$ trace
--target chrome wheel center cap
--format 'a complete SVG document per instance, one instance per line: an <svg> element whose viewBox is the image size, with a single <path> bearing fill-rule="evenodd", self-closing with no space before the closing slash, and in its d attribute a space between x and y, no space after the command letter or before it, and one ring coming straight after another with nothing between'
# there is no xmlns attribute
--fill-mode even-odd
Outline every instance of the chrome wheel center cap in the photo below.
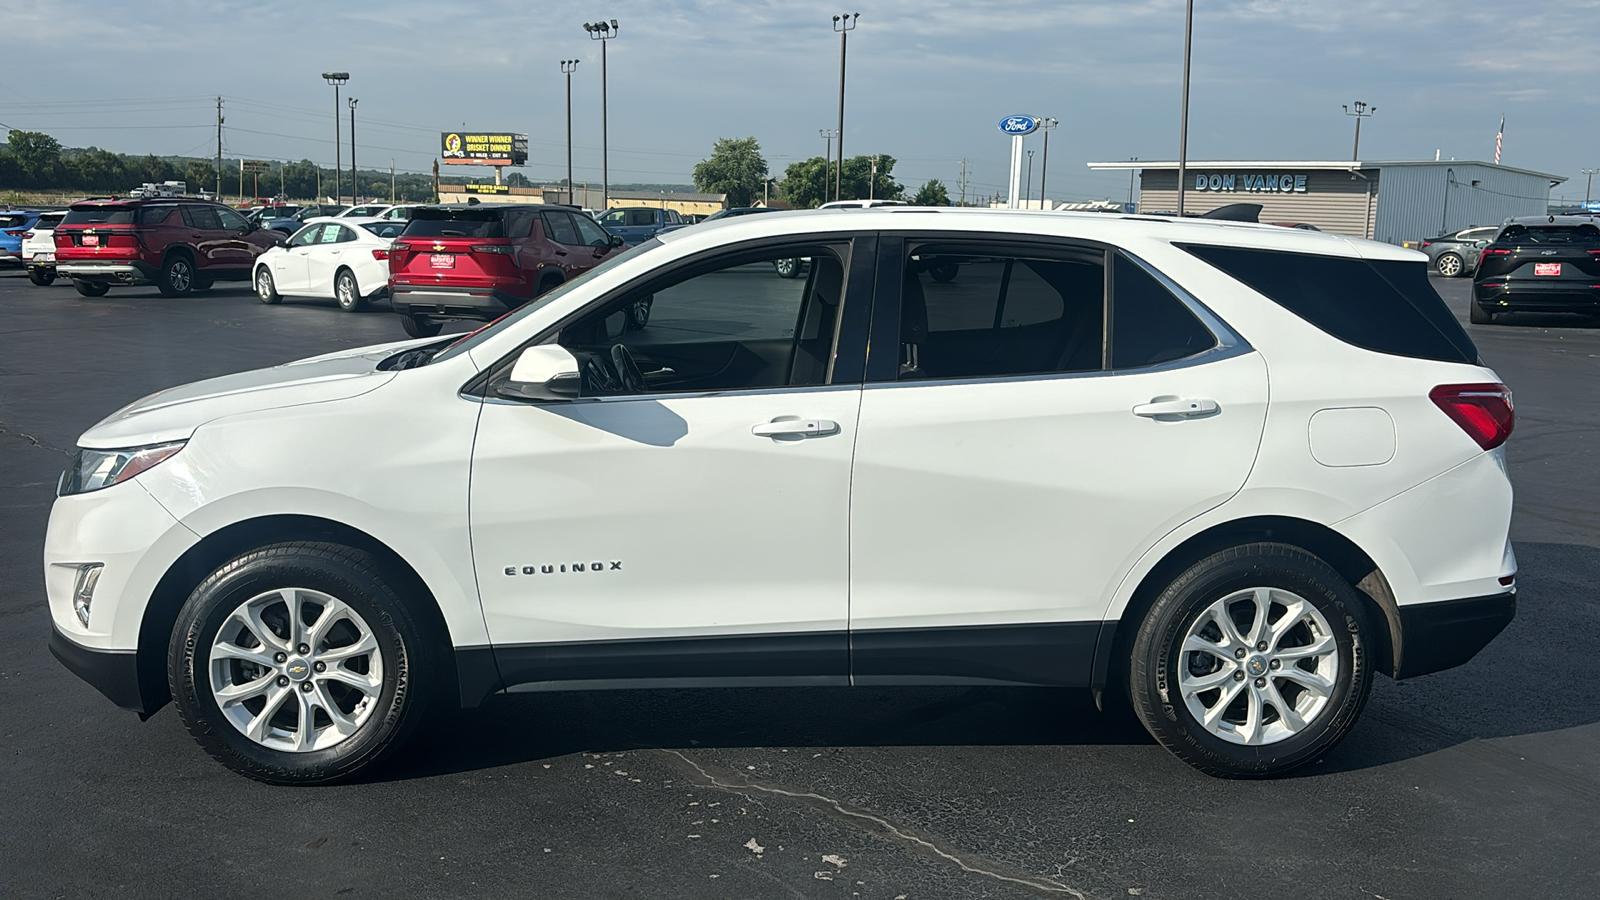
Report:
<svg viewBox="0 0 1600 900"><path fill-rule="evenodd" d="M296 657L289 660L285 665L284 672L292 681L301 682L310 677L312 670L311 664L304 659Z"/></svg>
<svg viewBox="0 0 1600 900"><path fill-rule="evenodd" d="M1267 673L1269 666L1265 657L1257 655L1249 658L1246 663L1246 669L1251 677L1262 677Z"/></svg>

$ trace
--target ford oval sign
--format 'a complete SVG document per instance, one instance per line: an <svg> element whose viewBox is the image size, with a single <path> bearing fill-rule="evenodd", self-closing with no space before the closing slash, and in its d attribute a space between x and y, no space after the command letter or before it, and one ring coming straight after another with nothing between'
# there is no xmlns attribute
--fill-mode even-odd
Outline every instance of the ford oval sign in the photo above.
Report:
<svg viewBox="0 0 1600 900"><path fill-rule="evenodd" d="M1037 117L1022 115L1014 115L1002 119L999 124L999 130L1008 135L1018 136L1032 133L1039 125L1040 121Z"/></svg>

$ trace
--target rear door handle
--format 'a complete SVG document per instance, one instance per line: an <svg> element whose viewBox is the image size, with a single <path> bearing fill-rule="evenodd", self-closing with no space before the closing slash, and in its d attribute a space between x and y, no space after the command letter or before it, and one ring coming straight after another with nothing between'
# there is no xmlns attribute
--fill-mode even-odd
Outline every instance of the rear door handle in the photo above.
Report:
<svg viewBox="0 0 1600 900"><path fill-rule="evenodd" d="M779 417L768 423L756 424L750 431L757 436L780 438L799 438L818 437L836 434L840 431L840 427L836 421L821 419L803 419L796 417Z"/></svg>
<svg viewBox="0 0 1600 900"><path fill-rule="evenodd" d="M1212 415L1218 412L1220 408L1216 401L1209 399L1172 399L1168 400L1158 400L1136 406L1132 410L1136 416L1151 418L1194 418Z"/></svg>

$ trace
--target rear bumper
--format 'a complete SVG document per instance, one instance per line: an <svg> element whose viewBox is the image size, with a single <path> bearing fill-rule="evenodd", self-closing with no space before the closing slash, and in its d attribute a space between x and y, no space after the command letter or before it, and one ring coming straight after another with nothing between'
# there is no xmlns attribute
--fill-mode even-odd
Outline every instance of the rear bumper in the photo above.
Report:
<svg viewBox="0 0 1600 900"><path fill-rule="evenodd" d="M423 316L432 319L464 319L490 321L523 304L527 300L501 290L488 288L463 288L394 284L390 289L390 304L397 314Z"/></svg>
<svg viewBox="0 0 1600 900"><path fill-rule="evenodd" d="M1464 664L1478 653L1512 621L1516 612L1515 594L1514 590L1501 594L1402 606L1398 608L1401 633L1395 677L1399 679L1437 672Z"/></svg>
<svg viewBox="0 0 1600 900"><path fill-rule="evenodd" d="M53 626L48 646L51 653L63 666L98 690L119 707L147 715L154 710L148 710L140 688L136 651L131 650L113 651L90 648L77 643Z"/></svg>
<svg viewBox="0 0 1600 900"><path fill-rule="evenodd" d="M153 282L157 273L156 268L140 261L121 262L117 263L66 260L58 259L55 266L58 273L76 280L113 284L137 284Z"/></svg>
<svg viewBox="0 0 1600 900"><path fill-rule="evenodd" d="M1474 285L1473 296L1479 305L1490 311L1571 312L1585 312L1600 311L1600 279L1566 282L1488 281Z"/></svg>

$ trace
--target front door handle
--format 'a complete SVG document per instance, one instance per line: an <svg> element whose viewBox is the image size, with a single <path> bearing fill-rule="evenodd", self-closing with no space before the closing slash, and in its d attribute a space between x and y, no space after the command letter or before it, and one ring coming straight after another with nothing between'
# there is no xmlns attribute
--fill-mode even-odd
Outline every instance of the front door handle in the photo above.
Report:
<svg viewBox="0 0 1600 900"><path fill-rule="evenodd" d="M1167 418L1195 418L1213 415L1219 411L1219 406L1216 401L1209 399L1162 399L1135 406L1132 411L1136 416L1162 419Z"/></svg>
<svg viewBox="0 0 1600 900"><path fill-rule="evenodd" d="M818 437L836 434L840 431L840 427L836 421L821 419L804 419L797 417L779 417L768 423L757 424L751 428L752 435L776 438L801 438Z"/></svg>

